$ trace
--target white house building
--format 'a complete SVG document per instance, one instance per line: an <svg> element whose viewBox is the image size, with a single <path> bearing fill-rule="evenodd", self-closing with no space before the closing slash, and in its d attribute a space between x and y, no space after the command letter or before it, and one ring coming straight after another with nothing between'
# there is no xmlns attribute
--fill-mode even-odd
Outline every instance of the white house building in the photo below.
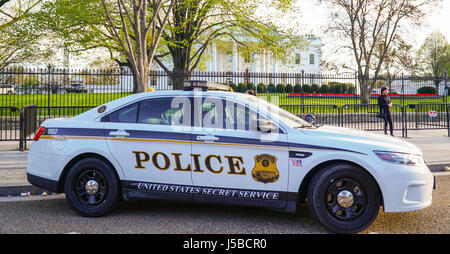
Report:
<svg viewBox="0 0 450 254"><path fill-rule="evenodd" d="M283 63L272 56L271 52L267 52L263 54L254 56L250 59L246 59L240 52L236 42L230 41L213 42L205 52L203 57L204 61L198 69L198 71L219 72L230 74L230 77L225 79L220 79L214 75L210 77L206 76L194 77L192 78L220 82L232 82L236 84L242 81L242 77L239 78L232 73L244 72L247 70L251 73L273 74L288 73L290 74L303 72L309 74L322 74L322 42L320 38L312 35L309 35L304 37L308 41L308 45L293 51L290 59L293 59L288 63ZM165 75L150 75L148 87L152 87L156 89L172 89L171 84L171 80ZM288 81L284 78L278 78L274 77L262 82L265 83L281 83L286 84ZM121 85L128 84L132 84L132 75L122 75L120 81ZM151 70L164 71L158 64L154 62L151 68ZM168 69L172 69L172 63L167 60L162 62ZM256 84L262 81L252 77L250 81ZM296 79L295 81L291 81L294 85L300 81ZM221 46L216 46L219 42Z"/></svg>
<svg viewBox="0 0 450 254"><path fill-rule="evenodd" d="M299 73L303 70L305 73L318 74L322 73L321 63L322 43L320 37L312 36L305 36L309 44L303 49L292 52L293 63L283 63L272 56L270 52L260 55L255 56L251 59L246 59L239 53L237 45L235 42L231 42L232 50L219 49L214 42L208 53L207 71L230 72L244 72L247 68L250 72L273 73Z"/></svg>

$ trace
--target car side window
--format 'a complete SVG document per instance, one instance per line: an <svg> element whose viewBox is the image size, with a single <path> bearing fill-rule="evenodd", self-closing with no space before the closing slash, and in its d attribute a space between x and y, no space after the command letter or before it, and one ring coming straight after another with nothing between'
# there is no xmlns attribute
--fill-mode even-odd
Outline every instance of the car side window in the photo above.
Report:
<svg viewBox="0 0 450 254"><path fill-rule="evenodd" d="M162 98L156 98L145 100L140 102L140 106L138 118L138 123L148 124L169 125L185 125L190 126L190 117L185 117L188 111L190 115L190 100L185 97L180 101L173 97L164 97Z"/></svg>
<svg viewBox="0 0 450 254"><path fill-rule="evenodd" d="M245 105L231 101L225 101L224 114L225 119L224 119L227 129L238 130L244 130L248 131L252 130L256 130L255 121L258 119L266 119L256 112L250 109Z"/></svg>
<svg viewBox="0 0 450 254"><path fill-rule="evenodd" d="M139 103L136 103L129 105L118 110L110 114L108 120L111 122L133 123L137 123L137 113L138 111Z"/></svg>
<svg viewBox="0 0 450 254"><path fill-rule="evenodd" d="M213 128L233 130L241 130L252 131L257 129L254 125L256 119L264 119L261 115L250 109L245 105L231 101L214 98L204 98L201 104L201 107L197 109L197 116L196 125L209 128Z"/></svg>

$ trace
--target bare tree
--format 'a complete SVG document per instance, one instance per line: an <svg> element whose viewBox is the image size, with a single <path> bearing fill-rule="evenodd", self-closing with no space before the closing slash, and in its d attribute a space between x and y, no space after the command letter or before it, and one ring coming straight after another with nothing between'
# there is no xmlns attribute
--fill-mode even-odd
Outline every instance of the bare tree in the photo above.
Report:
<svg viewBox="0 0 450 254"><path fill-rule="evenodd" d="M153 60L155 53L163 31L169 17L174 4L174 0L121 0L111 1L101 0L109 25L107 28L112 35L117 39L126 57L132 71L135 82L134 92L143 92L146 90L150 68L150 64Z"/></svg>
<svg viewBox="0 0 450 254"><path fill-rule="evenodd" d="M369 103L370 97L370 92L375 84L384 62L389 55L395 45L395 41L402 37L402 33L408 25L419 25L426 14L427 8L441 1L442 0L334 0L330 0L333 7L329 31L334 33L339 38L345 38L346 43L343 47L349 49L352 53L356 68L359 78L361 98L361 103L365 104ZM369 75L371 75L372 80L369 80Z"/></svg>

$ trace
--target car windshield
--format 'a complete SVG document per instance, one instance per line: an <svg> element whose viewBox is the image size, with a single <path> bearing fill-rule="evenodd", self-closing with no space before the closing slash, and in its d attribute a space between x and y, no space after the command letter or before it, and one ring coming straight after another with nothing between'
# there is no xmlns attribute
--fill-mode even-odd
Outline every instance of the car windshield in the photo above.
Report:
<svg viewBox="0 0 450 254"><path fill-rule="evenodd" d="M241 97L246 100L269 112L283 122L292 128L312 127L313 125L309 123L289 112L271 103L270 103L263 99L256 96L243 94L240 94Z"/></svg>

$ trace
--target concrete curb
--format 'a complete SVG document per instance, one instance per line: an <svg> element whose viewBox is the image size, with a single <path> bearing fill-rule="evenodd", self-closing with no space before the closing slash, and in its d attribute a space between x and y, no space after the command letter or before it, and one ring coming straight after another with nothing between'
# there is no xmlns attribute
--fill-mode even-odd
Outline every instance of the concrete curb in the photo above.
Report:
<svg viewBox="0 0 450 254"><path fill-rule="evenodd" d="M30 185L18 185L16 186L0 186L0 197L11 196L11 197L16 196L22 196L37 195L41 195L45 192L49 194L52 194L48 191L41 188Z"/></svg>
<svg viewBox="0 0 450 254"><path fill-rule="evenodd" d="M6 186L0 186L0 197L9 197L7 196L16 197L34 195L41 195L45 192L49 194L53 194L48 191L38 187L33 186L28 184L28 185ZM446 173L450 174L450 172L445 168L450 168L450 163L446 164L436 164L428 165L429 168L432 173L442 173L446 174Z"/></svg>

